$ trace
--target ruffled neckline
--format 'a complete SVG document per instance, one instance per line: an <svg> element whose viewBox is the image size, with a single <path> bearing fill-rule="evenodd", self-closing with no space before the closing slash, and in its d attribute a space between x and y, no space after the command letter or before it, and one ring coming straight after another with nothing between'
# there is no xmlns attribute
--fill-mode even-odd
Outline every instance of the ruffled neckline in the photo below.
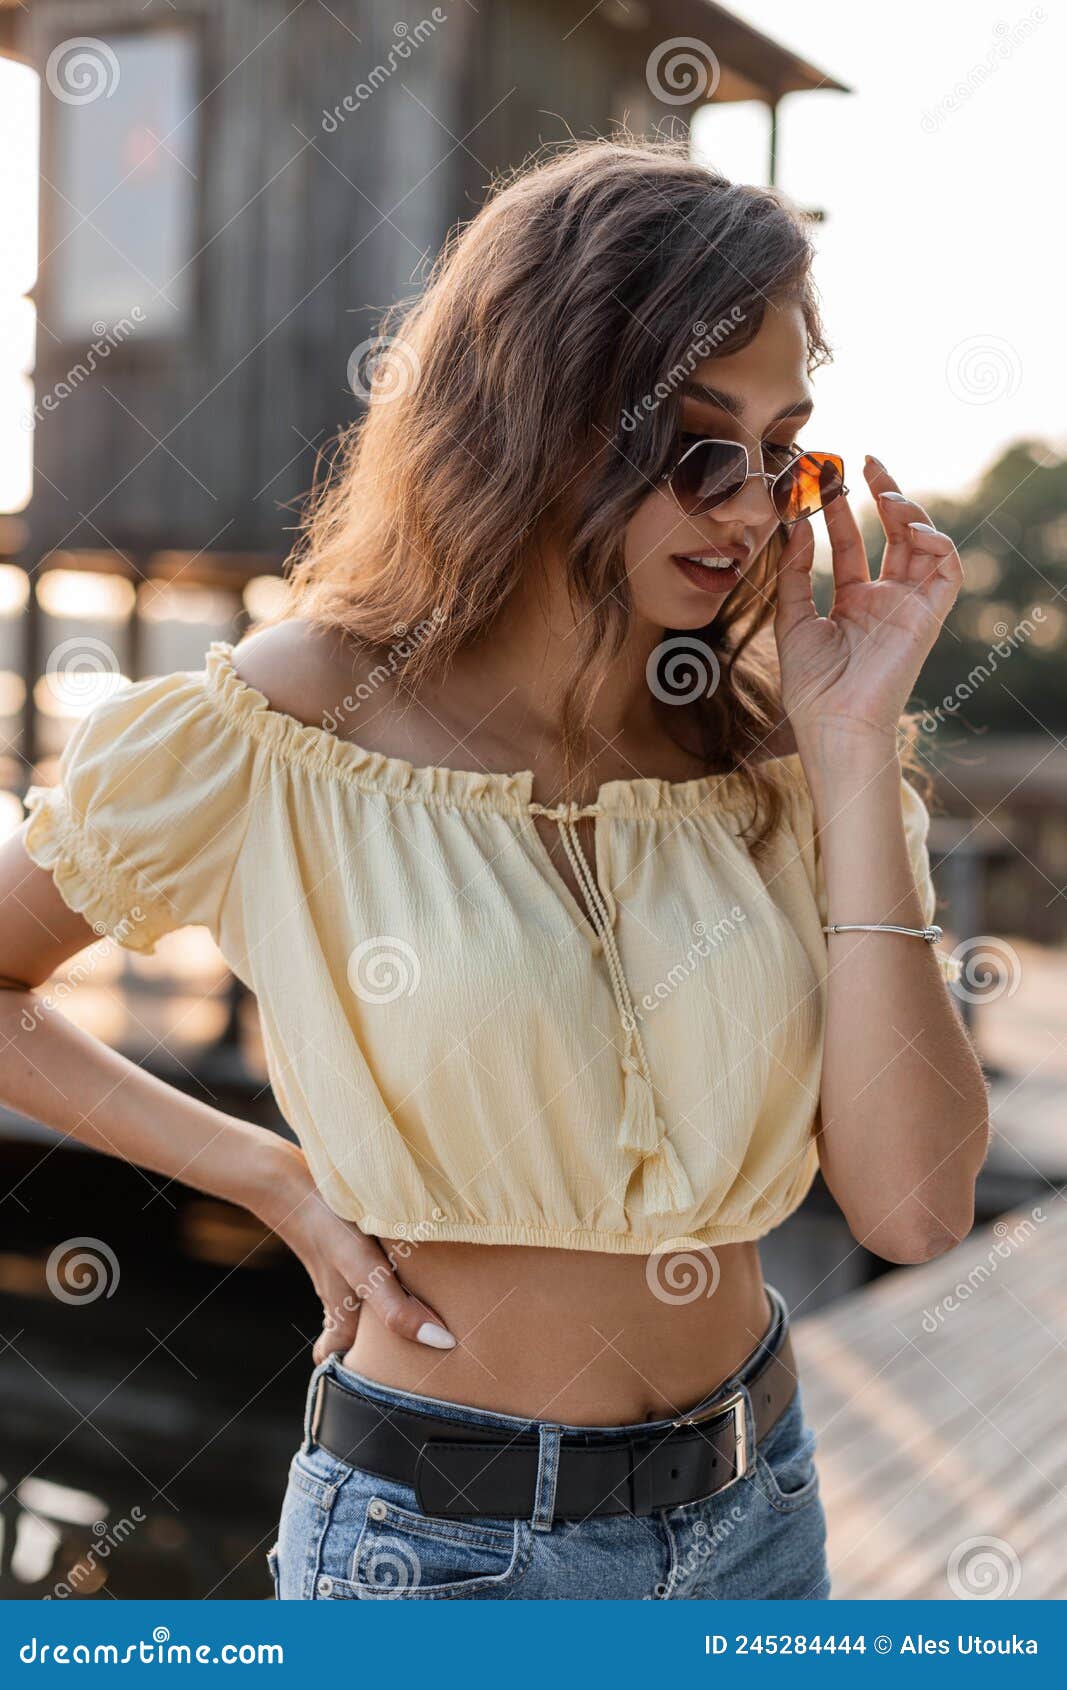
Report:
<svg viewBox="0 0 1067 1690"><path fill-rule="evenodd" d="M504 773L462 770L438 766L417 766L408 761L365 748L322 727L306 723L275 708L265 694L244 680L235 669L233 642L213 640L206 653L204 671L208 689L223 714L239 728L263 740L289 760L320 766L327 773L402 801L434 803L462 809L490 810L525 816L542 808L533 802L533 770ZM582 814L646 815L665 809L691 812L714 796L716 804L735 805L743 794L736 771L675 782L649 777L603 782L594 801L581 807ZM763 761L788 778L803 774L798 752Z"/></svg>

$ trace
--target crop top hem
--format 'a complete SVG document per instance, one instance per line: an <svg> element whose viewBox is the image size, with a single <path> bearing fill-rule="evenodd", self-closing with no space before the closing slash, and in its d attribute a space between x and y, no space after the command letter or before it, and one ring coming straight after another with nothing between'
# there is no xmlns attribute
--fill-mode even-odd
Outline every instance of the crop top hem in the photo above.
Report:
<svg viewBox="0 0 1067 1690"><path fill-rule="evenodd" d="M762 1229L750 1223L734 1225L710 1224L693 1231L681 1231L666 1238L600 1229L557 1229L519 1222L438 1221L410 1222L366 1214L356 1223L365 1234L379 1238L406 1240L414 1245L431 1242L468 1242L483 1245L510 1245L645 1256L670 1250L682 1250L756 1241L780 1223L787 1211L775 1215Z"/></svg>

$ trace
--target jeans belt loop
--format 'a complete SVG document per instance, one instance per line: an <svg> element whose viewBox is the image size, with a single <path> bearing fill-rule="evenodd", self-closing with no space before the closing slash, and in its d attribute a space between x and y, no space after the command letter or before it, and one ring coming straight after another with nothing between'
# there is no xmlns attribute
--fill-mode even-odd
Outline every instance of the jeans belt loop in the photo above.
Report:
<svg viewBox="0 0 1067 1690"><path fill-rule="evenodd" d="M552 1531L554 1520L556 1490L559 1466L562 1431L560 1426L549 1423L542 1423L539 1428L539 1449L534 1506L530 1522L531 1528L536 1531Z"/></svg>

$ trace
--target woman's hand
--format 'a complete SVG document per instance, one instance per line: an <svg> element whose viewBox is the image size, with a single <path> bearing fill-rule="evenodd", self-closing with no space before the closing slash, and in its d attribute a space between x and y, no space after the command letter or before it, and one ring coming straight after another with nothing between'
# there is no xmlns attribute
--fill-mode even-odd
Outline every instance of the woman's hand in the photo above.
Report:
<svg viewBox="0 0 1067 1690"><path fill-rule="evenodd" d="M847 756L854 746L879 744L895 752L897 726L925 661L960 590L964 574L952 539L934 529L922 507L905 497L877 459L868 456L864 469L887 539L878 579L872 581L858 524L844 494L823 510L832 550L835 595L827 617L818 616L810 587L815 540L809 520L800 521L791 531L779 565L775 630L782 680L783 704L802 756L820 760Z"/></svg>
<svg viewBox="0 0 1067 1690"><path fill-rule="evenodd" d="M394 1267L376 1239L333 1213L316 1188L302 1151L278 1139L277 1146L286 1159L267 1185L268 1196L256 1205L256 1212L293 1251L307 1270L324 1310L323 1329L313 1347L314 1362L321 1363L331 1352L347 1350L353 1342L362 1304L395 1335L439 1349L452 1348L456 1341L435 1313L403 1288Z"/></svg>

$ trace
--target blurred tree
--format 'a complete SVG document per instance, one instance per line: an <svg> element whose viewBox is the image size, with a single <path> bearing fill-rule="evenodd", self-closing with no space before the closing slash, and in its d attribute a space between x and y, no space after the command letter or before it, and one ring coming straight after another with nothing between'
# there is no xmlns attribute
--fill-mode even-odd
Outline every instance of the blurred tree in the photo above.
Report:
<svg viewBox="0 0 1067 1690"><path fill-rule="evenodd" d="M920 498L934 524L955 539L963 563L966 581L943 634L923 668L911 707L926 712L925 729L957 728L961 737L983 732L1063 735L1067 730L1067 666L1062 659L1067 630L1067 460L1045 441L1022 440L1009 447L987 470L971 495L958 501L934 495ZM882 550L882 530L873 517L864 527L864 538L873 571Z"/></svg>

